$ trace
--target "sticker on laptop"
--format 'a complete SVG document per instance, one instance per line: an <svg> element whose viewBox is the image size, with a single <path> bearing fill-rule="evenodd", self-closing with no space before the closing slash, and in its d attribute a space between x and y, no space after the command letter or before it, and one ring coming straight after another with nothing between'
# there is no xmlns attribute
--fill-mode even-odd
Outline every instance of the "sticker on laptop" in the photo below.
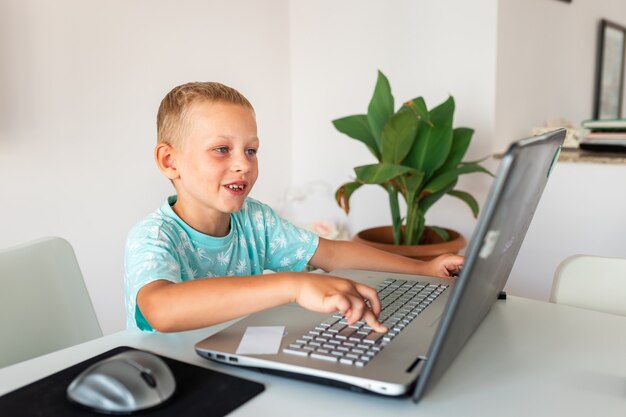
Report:
<svg viewBox="0 0 626 417"><path fill-rule="evenodd" d="M500 232L499 230L490 230L486 235L484 239L483 245L479 253L479 258L485 259L489 257L493 252L495 248Z"/></svg>
<svg viewBox="0 0 626 417"><path fill-rule="evenodd" d="M285 326L248 326L237 349L236 354L276 354L279 350L281 341L285 331Z"/></svg>

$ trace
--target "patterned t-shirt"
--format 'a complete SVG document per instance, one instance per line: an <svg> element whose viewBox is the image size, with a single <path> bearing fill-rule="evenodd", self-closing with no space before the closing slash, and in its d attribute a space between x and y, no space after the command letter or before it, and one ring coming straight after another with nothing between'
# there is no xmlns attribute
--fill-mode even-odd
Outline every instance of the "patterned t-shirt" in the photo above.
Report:
<svg viewBox="0 0 626 417"><path fill-rule="evenodd" d="M262 274L265 269L278 272L303 270L317 249L319 237L311 232L297 227L278 216L270 207L251 198L247 198L241 210L230 215L230 231L226 237L214 237L198 232L186 224L170 207L176 202L176 196L172 196L157 210L149 215L131 229L127 239L125 251L125 301L127 327L150 331L154 331L137 306L136 297L139 290L150 282L163 279L176 283L199 278L237 275L242 276Z"/></svg>

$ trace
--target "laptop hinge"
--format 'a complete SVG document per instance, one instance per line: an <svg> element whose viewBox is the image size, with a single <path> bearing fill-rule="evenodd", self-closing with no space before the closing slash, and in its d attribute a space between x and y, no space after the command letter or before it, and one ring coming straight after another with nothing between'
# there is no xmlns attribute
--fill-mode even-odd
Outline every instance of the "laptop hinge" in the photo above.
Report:
<svg viewBox="0 0 626 417"><path fill-rule="evenodd" d="M405 371L407 373L412 373L417 366L419 365L421 369L423 362L425 358L422 356L418 356Z"/></svg>

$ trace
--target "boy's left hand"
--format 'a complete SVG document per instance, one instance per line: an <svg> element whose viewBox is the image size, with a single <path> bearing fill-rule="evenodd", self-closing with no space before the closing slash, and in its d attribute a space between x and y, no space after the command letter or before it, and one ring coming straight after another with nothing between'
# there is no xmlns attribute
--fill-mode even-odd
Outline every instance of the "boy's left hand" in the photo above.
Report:
<svg viewBox="0 0 626 417"><path fill-rule="evenodd" d="M443 254L427 262L425 266L427 270L425 274L438 277L450 277L458 275L462 268L464 261L464 257L458 255L448 254Z"/></svg>

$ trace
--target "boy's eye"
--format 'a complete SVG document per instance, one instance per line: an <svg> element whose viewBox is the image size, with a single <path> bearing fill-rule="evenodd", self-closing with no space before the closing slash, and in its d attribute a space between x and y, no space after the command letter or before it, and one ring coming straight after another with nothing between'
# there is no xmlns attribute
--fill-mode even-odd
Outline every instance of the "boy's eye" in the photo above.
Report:
<svg viewBox="0 0 626 417"><path fill-rule="evenodd" d="M246 150L246 154L250 156L256 155L257 151L256 149L251 148Z"/></svg>
<svg viewBox="0 0 626 417"><path fill-rule="evenodd" d="M228 147L222 146L224 147L218 147L214 149L215 151L219 153L224 154L228 153L229 150Z"/></svg>

